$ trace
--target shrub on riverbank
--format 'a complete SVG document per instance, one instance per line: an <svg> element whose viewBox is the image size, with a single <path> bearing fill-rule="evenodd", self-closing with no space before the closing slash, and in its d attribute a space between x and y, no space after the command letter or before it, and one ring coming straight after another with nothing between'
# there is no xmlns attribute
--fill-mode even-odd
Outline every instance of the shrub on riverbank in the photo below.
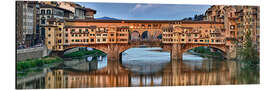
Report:
<svg viewBox="0 0 270 90"><path fill-rule="evenodd" d="M198 53L202 56L206 57L210 56L217 57L223 57L222 52L217 52L219 51L213 52L209 49L211 48L200 47L196 47L198 48L191 49L195 52Z"/></svg>
<svg viewBox="0 0 270 90"><path fill-rule="evenodd" d="M27 59L26 61L22 61L15 63L17 64L16 66L16 70L19 71L25 70L30 68L39 67L40 67L46 64L50 64L63 61L61 58L57 57L42 57L44 58L36 59Z"/></svg>
<svg viewBox="0 0 270 90"><path fill-rule="evenodd" d="M79 51L78 51L67 54L64 55L65 58L71 58L78 57L82 57L86 55L100 56L105 56L106 54L101 51L97 50L93 50L89 51L85 50L81 50Z"/></svg>

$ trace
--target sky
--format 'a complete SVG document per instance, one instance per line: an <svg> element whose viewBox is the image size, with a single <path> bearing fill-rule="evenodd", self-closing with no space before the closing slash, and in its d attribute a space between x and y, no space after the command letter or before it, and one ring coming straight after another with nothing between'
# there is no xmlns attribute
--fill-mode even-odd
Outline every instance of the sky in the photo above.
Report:
<svg viewBox="0 0 270 90"><path fill-rule="evenodd" d="M87 8L91 8L96 10L98 12L95 14L95 18L104 17L104 16L109 17L126 20L180 20L186 17L192 17L196 14L204 14L204 12L211 6L209 5L194 5L174 4L152 4L132 3L106 3L80 2L76 2L79 4Z"/></svg>

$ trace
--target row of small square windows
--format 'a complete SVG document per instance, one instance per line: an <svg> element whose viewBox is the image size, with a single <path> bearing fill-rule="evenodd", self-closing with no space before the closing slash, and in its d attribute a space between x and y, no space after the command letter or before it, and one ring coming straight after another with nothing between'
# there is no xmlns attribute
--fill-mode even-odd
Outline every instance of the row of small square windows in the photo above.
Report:
<svg viewBox="0 0 270 90"><path fill-rule="evenodd" d="M90 28L91 32L98 31L96 32L101 31L107 32L108 30L107 29L103 30L98 29L94 30L95 29L91 29ZM130 31L127 29L121 29L116 31L125 32ZM89 32L89 30L87 29L85 29L84 32ZM75 32L75 29L73 29L69 32ZM81 29L79 29L79 32L83 32L83 30ZM58 28L59 31L63 30L61 29L63 28ZM48 28L49 32L51 29L52 28ZM68 29L65 30L68 31Z"/></svg>
<svg viewBox="0 0 270 90"><path fill-rule="evenodd" d="M75 42L95 42L95 39L73 39L70 41ZM104 38L102 39L96 39L96 42L102 42L100 41L105 42L108 40ZM117 39L117 41L127 41L127 39ZM115 39L111 39L108 41L115 41ZM61 43L61 40L58 40L58 43ZM65 40L65 43L68 43L68 40ZM49 42L48 40L48 44L51 44L50 40Z"/></svg>
<svg viewBox="0 0 270 90"><path fill-rule="evenodd" d="M72 37L76 37L87 36L95 36L95 34L88 34L90 35L86 34L72 34ZM104 36L107 36L107 34L96 34L96 36L102 36L100 35ZM117 34L117 36L126 36L128 34ZM63 35L60 34L55 35L61 37ZM114 36L116 34L111 34L109 35ZM52 36L50 35L52 34L48 34L48 37ZM66 37L68 37L68 34L66 34Z"/></svg>
<svg viewBox="0 0 270 90"><path fill-rule="evenodd" d="M180 40L174 39L163 39L163 41L178 41ZM211 40L211 42L221 42L223 40ZM209 42L209 40L198 40L201 42ZM194 42L198 42L197 38L196 40L195 38ZM190 39L187 41L191 42L193 40ZM185 41L185 39L181 39L181 41Z"/></svg>

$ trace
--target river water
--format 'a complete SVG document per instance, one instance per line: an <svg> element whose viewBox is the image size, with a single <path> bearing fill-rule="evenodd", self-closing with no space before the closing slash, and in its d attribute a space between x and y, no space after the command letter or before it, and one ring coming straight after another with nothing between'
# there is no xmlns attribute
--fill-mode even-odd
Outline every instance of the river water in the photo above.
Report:
<svg viewBox="0 0 270 90"><path fill-rule="evenodd" d="M109 60L105 57L95 57L97 58L90 57L79 59L66 60L65 62L54 68L44 69L43 72L43 76L31 79L26 79L17 84L17 88L80 88L103 87L121 87L144 86L174 86L197 85L213 85L244 84L259 84L259 71L254 69L246 68L239 62L235 61L214 59L205 58L187 53L183 53L183 60L170 60L170 52L162 52L161 53L162 49L157 47L155 48L133 48L129 49L122 54L122 62Z"/></svg>

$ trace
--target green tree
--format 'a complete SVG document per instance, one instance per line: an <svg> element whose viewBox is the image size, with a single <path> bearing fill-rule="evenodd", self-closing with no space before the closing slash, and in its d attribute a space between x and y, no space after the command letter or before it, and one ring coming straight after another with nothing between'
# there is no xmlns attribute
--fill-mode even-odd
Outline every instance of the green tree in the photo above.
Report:
<svg viewBox="0 0 270 90"><path fill-rule="evenodd" d="M245 62L249 64L259 64L259 55L256 49L256 47L254 43L252 42L251 31L249 30L248 29L244 36L244 42L242 43L237 42L239 46L240 45L242 45L238 48L237 52L238 50L237 55L238 53L237 58L238 59Z"/></svg>

